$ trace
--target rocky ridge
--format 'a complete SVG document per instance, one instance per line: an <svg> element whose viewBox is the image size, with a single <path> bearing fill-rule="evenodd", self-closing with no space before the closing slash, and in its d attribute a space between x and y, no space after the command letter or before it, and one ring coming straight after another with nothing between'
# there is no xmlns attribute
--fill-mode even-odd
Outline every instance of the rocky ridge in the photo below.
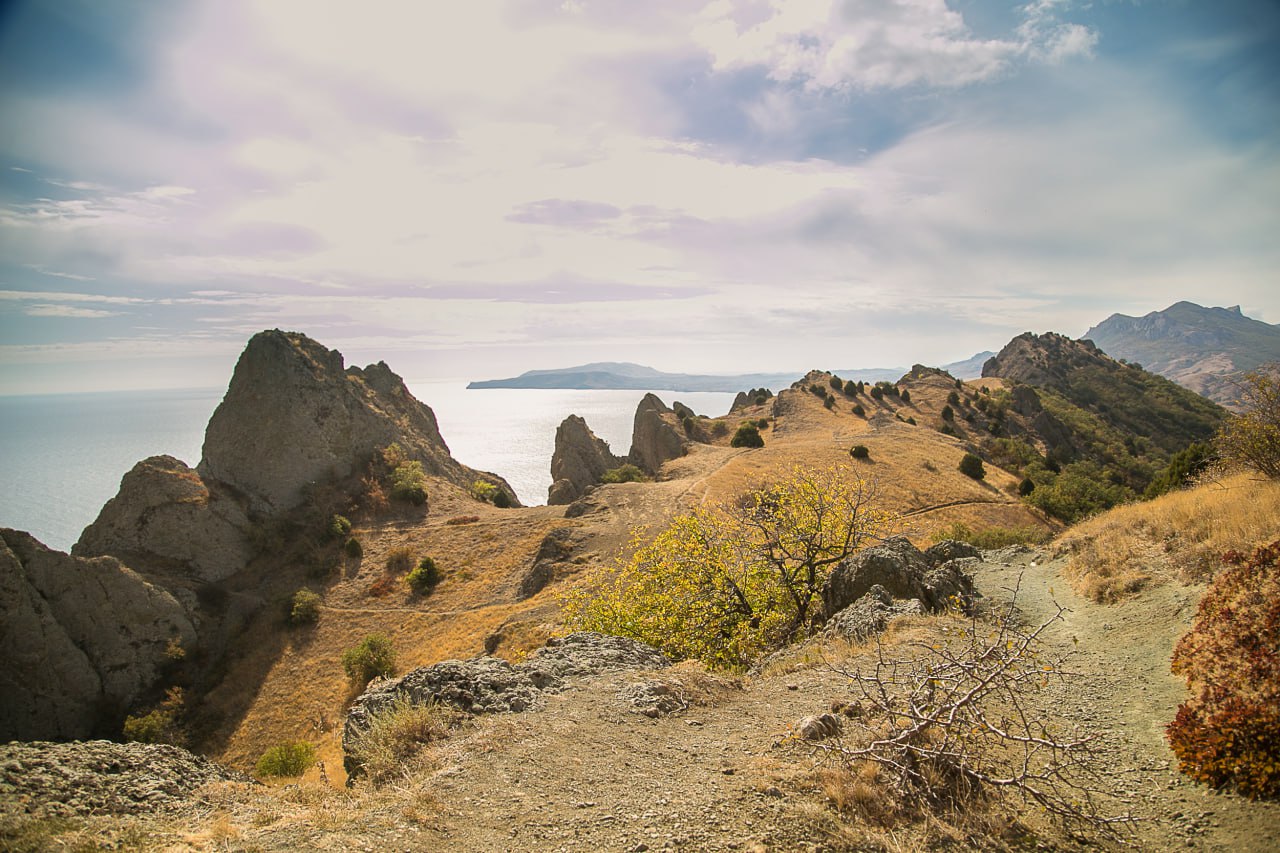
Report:
<svg viewBox="0 0 1280 853"><path fill-rule="evenodd" d="M105 731L150 689L175 652L196 643L196 626L186 607L170 592L155 585L112 557L85 559L48 549L27 533L0 529L0 613L4 614L0 635L0 739L84 738Z"/></svg>

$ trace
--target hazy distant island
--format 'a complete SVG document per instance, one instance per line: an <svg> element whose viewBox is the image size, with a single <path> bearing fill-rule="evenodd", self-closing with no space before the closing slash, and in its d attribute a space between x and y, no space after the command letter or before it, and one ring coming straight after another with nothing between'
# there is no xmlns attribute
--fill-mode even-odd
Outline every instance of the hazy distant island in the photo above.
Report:
<svg viewBox="0 0 1280 853"><path fill-rule="evenodd" d="M748 388L785 388L802 377L803 373L761 373L721 375L665 373L643 365L626 362L597 362L566 368L528 371L513 378L471 381L467 389L553 389L576 390L642 390L736 392ZM863 382L895 381L909 371L905 366L842 370L837 372L842 376ZM982 352L964 361L942 366L945 371L962 380L980 377L982 364L996 353Z"/></svg>

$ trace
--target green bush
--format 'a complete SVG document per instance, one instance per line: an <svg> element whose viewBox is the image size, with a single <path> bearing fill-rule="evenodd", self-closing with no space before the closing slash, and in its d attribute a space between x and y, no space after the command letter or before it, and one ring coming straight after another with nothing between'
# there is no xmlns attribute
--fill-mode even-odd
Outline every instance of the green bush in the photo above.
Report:
<svg viewBox="0 0 1280 853"><path fill-rule="evenodd" d="M882 400L884 396L884 389L878 385L872 387L870 391L870 395L873 399Z"/></svg>
<svg viewBox="0 0 1280 853"><path fill-rule="evenodd" d="M835 404L835 399L833 395L827 394L824 399L824 406L829 409L833 409Z"/></svg>
<svg viewBox="0 0 1280 853"><path fill-rule="evenodd" d="M1090 462L1077 462L1067 466L1055 477L1047 478L1042 482L1037 478L1035 490L1025 498L1029 503L1050 515L1071 524L1086 517L1110 508L1132 497L1132 493L1123 486L1110 481L1105 470Z"/></svg>
<svg viewBox="0 0 1280 853"><path fill-rule="evenodd" d="M351 523L345 516L334 514L331 519L328 527L326 533L327 538L339 540L343 539L349 535L352 528Z"/></svg>
<svg viewBox="0 0 1280 853"><path fill-rule="evenodd" d="M840 378L836 376L832 376L829 383L831 388L839 392L843 392L843 384L844 384Z"/></svg>
<svg viewBox="0 0 1280 853"><path fill-rule="evenodd" d="M493 497L492 502L496 508L504 509L513 507L515 504L512 497L505 489L499 488Z"/></svg>
<svg viewBox="0 0 1280 853"><path fill-rule="evenodd" d="M852 380L847 380L844 385L843 392L846 396L851 397L855 396L859 390L859 385Z"/></svg>
<svg viewBox="0 0 1280 853"><path fill-rule="evenodd" d="M425 484L425 474L421 461L411 460L396 466L392 473L392 484L391 495L393 499L401 500L420 506L425 504L427 500Z"/></svg>
<svg viewBox="0 0 1280 853"><path fill-rule="evenodd" d="M1020 483L1018 489L1019 496L1025 497L1031 494L1036 488L1034 481L1028 477L1023 479Z"/></svg>
<svg viewBox="0 0 1280 853"><path fill-rule="evenodd" d="M900 399L905 403L910 403L911 399L910 392L906 389L902 389L900 393Z"/></svg>
<svg viewBox="0 0 1280 853"><path fill-rule="evenodd" d="M277 745L270 748L259 758L255 769L259 777L294 777L302 775L316 761L316 748L308 741L295 741Z"/></svg>
<svg viewBox="0 0 1280 853"><path fill-rule="evenodd" d="M954 418L954 411L950 405L944 405L940 414L941 418L946 421L952 421Z"/></svg>
<svg viewBox="0 0 1280 853"><path fill-rule="evenodd" d="M1165 469L1153 479L1144 492L1144 497L1150 499L1182 487L1207 467L1215 458L1214 447L1209 443L1194 443L1171 457Z"/></svg>
<svg viewBox="0 0 1280 853"><path fill-rule="evenodd" d="M293 597L289 617L290 624L297 626L307 624L313 624L319 620L321 597L316 593L308 589L303 588L296 591Z"/></svg>
<svg viewBox="0 0 1280 853"><path fill-rule="evenodd" d="M860 444L853 446L850 450L850 456L855 459L869 459L869 450L867 446Z"/></svg>
<svg viewBox="0 0 1280 853"><path fill-rule="evenodd" d="M389 676L395 672L395 653L390 640L385 634L378 633L368 635L357 645L346 650L342 656L342 665L347 676L354 681L366 683L378 676Z"/></svg>
<svg viewBox="0 0 1280 853"><path fill-rule="evenodd" d="M490 502L495 494L498 492L498 487L493 484L483 480L476 480L471 485L469 491L471 496L477 500L484 502Z"/></svg>
<svg viewBox="0 0 1280 853"><path fill-rule="evenodd" d="M958 467L961 473L976 480L981 480L985 478L985 469L982 460L977 456L971 453L966 453L962 458Z"/></svg>
<svg viewBox="0 0 1280 853"><path fill-rule="evenodd" d="M386 570L390 573L394 573L399 574L407 571L413 567L415 556L412 550L408 547L398 547L389 551L386 562Z"/></svg>
<svg viewBox="0 0 1280 853"><path fill-rule="evenodd" d="M642 470L633 464L627 463L605 471L601 478L601 482L607 484L634 482L643 482L648 479Z"/></svg>
<svg viewBox="0 0 1280 853"><path fill-rule="evenodd" d="M428 595L441 580L441 573L432 557L424 557L413 570L406 577L406 582L414 592L420 595Z"/></svg>
<svg viewBox="0 0 1280 853"><path fill-rule="evenodd" d="M360 559L364 553L360 541L353 536L347 539L343 547L344 553L349 557L356 559Z"/></svg>
<svg viewBox="0 0 1280 853"><path fill-rule="evenodd" d="M960 399L958 393L955 391L950 391L947 398L947 403L952 406L960 405Z"/></svg>
<svg viewBox="0 0 1280 853"><path fill-rule="evenodd" d="M865 409L860 403L854 405L851 411L856 415L860 417L865 417L866 415Z"/></svg>
<svg viewBox="0 0 1280 853"><path fill-rule="evenodd" d="M740 424L731 440L731 447L737 447L758 448L764 446L764 441L760 434L756 424L749 422Z"/></svg>
<svg viewBox="0 0 1280 853"><path fill-rule="evenodd" d="M770 422L768 418L761 418L755 421L755 422L758 429L765 429L769 428Z"/></svg>
<svg viewBox="0 0 1280 853"><path fill-rule="evenodd" d="M157 707L145 714L127 716L124 722L122 732L124 740L145 743L170 744L185 747L186 737L181 725L181 719L186 711L184 691L179 687L171 687L167 690L165 700Z"/></svg>

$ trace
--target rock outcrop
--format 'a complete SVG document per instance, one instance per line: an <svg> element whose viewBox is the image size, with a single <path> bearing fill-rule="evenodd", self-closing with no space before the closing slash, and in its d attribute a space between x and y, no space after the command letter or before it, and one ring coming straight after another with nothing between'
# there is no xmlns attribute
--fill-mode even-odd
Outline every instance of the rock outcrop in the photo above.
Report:
<svg viewBox="0 0 1280 853"><path fill-rule="evenodd" d="M194 795L203 784L226 781L253 784L251 778L181 748L166 744L116 743L105 740L69 743L32 742L0 744L0 802L19 804L25 813L35 818L52 818L79 815L116 815L152 813L158 809L170 810L198 804Z"/></svg>
<svg viewBox="0 0 1280 853"><path fill-rule="evenodd" d="M951 608L968 609L976 594L966 568L980 559L978 551L967 544L948 540L934 545L926 552L921 552L904 537L894 537L880 545L865 549L844 560L833 569L823 590L823 611L827 619L826 630L862 639L883 630L889 621L899 615L941 611Z"/></svg>
<svg viewBox="0 0 1280 853"><path fill-rule="evenodd" d="M632 445L627 459L650 475L657 475L665 462L683 456L686 451L686 441L680 430L676 427L674 411L653 394L649 392L638 405L633 424Z"/></svg>
<svg viewBox="0 0 1280 853"><path fill-rule="evenodd" d="M566 679L618 671L662 669L671 663L659 650L633 640L591 632L579 632L552 640L519 665L486 655L463 661L451 660L416 669L401 677L374 681L351 705L343 730L344 765L351 781L363 772L351 748L376 717L402 699L414 704L444 703L470 714L521 712L540 708L545 702L544 693L564 689Z"/></svg>
<svg viewBox="0 0 1280 853"><path fill-rule="evenodd" d="M251 512L271 514L299 506L311 485L339 480L357 472L377 450L398 442L409 459L421 461L426 471L467 488L480 474L455 461L439 432L433 410L413 397L400 378L382 362L363 368L344 368L343 356L300 334L275 330L258 333L249 341L236 366L228 391L208 424L198 471L204 479L228 485L246 497ZM486 478L507 485L492 474Z"/></svg>
<svg viewBox="0 0 1280 853"><path fill-rule="evenodd" d="M118 494L106 503L95 521L85 529L71 554L86 557L111 555L138 566L177 572L197 582L218 582L241 570L253 555L250 534L251 524L241 503L218 484L206 484L195 470L171 456L156 456L139 462L123 477Z"/></svg>
<svg viewBox="0 0 1280 853"><path fill-rule="evenodd" d="M551 462L551 475L553 481L548 493L548 505L561 505L571 503L600 481L604 473L623 464L624 460L614 455L606 442L595 436L583 419L576 415L570 415L558 427L555 439L555 447Z"/></svg>
<svg viewBox="0 0 1280 853"><path fill-rule="evenodd" d="M191 618L173 595L144 579L112 557L85 559L50 550L27 533L0 529L0 634L0 739L28 740L82 738L116 729L126 713L156 682L166 662L171 643L193 645L196 634Z"/></svg>

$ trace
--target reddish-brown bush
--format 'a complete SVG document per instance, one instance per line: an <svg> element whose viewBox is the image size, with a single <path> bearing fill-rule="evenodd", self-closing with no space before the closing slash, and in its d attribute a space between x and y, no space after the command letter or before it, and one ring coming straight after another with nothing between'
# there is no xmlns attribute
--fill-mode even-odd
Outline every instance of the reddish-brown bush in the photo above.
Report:
<svg viewBox="0 0 1280 853"><path fill-rule="evenodd" d="M1192 629L1179 641L1172 660L1173 671L1185 677L1193 696L1181 705L1173 722L1167 726L1167 737L1184 773L1215 787L1232 786L1249 797L1274 797L1280 794L1280 539L1248 556L1233 551L1224 556L1225 567L1217 574L1203 598Z"/></svg>
<svg viewBox="0 0 1280 853"><path fill-rule="evenodd" d="M469 524L477 522L480 520L478 516L472 515L462 515L449 518L446 522L446 524L456 526Z"/></svg>

